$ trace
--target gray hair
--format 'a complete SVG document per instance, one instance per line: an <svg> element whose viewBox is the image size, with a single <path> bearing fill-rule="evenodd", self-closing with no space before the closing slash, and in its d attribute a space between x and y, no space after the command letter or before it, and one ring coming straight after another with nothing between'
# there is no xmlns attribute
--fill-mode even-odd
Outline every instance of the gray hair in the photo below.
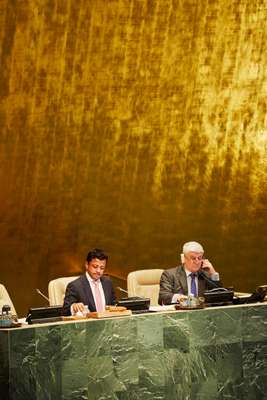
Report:
<svg viewBox="0 0 267 400"><path fill-rule="evenodd" d="M197 242L193 241L192 241L185 243L183 246L183 251L180 256L181 256L181 261L183 265L184 263L184 254L187 254L189 252L197 252L204 253L204 250L201 244Z"/></svg>
<svg viewBox="0 0 267 400"><path fill-rule="evenodd" d="M201 244L197 242L193 241L192 241L185 243L183 246L183 254L186 254L190 252L195 252L204 253L204 250Z"/></svg>

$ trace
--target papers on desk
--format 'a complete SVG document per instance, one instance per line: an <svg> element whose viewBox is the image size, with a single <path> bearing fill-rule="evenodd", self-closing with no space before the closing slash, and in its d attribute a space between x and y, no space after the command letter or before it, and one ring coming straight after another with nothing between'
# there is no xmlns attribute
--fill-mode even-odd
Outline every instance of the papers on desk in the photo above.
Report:
<svg viewBox="0 0 267 400"><path fill-rule="evenodd" d="M163 311L175 311L176 309L175 310L175 306L173 303L172 305L152 306L149 307L149 310L154 311L162 312Z"/></svg>

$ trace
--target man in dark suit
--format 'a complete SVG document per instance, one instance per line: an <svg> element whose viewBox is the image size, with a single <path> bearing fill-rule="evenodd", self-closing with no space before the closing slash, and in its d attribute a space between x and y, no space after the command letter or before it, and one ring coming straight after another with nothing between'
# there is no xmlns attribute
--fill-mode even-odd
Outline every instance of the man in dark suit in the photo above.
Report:
<svg viewBox="0 0 267 400"><path fill-rule="evenodd" d="M175 303L187 297L189 294L198 297L203 296L204 291L217 287L221 287L218 271L217 273L209 260L204 258L204 250L201 244L197 242L186 242L183 247L183 252L181 255L182 264L177 267L166 270L161 275L159 297L158 301L160 305Z"/></svg>
<svg viewBox="0 0 267 400"><path fill-rule="evenodd" d="M103 276L108 258L102 249L94 249L89 252L86 260L85 267L86 271L84 275L69 283L66 289L63 308L63 315L68 315L85 312L87 305L89 311L104 311L106 305L111 305L115 304L116 298L111 280L107 277Z"/></svg>

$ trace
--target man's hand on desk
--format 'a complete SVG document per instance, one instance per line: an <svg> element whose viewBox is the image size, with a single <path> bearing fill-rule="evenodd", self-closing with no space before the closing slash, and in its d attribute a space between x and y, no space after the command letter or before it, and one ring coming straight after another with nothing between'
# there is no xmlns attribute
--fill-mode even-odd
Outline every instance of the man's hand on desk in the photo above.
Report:
<svg viewBox="0 0 267 400"><path fill-rule="evenodd" d="M71 310L73 314L75 314L79 312L83 313L85 309L85 305L82 303L73 303L71 306Z"/></svg>
<svg viewBox="0 0 267 400"><path fill-rule="evenodd" d="M177 299L177 303L179 303L179 302L187 299L189 297L183 294L178 294Z"/></svg>

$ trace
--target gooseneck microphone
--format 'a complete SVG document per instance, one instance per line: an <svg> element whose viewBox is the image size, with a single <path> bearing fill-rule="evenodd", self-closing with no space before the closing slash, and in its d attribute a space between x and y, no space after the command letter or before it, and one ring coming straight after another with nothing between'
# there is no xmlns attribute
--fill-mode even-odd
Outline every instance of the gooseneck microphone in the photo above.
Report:
<svg viewBox="0 0 267 400"><path fill-rule="evenodd" d="M121 287L117 287L115 288L122 292L126 293L128 296L128 291L124 289L121 288Z"/></svg>
<svg viewBox="0 0 267 400"><path fill-rule="evenodd" d="M36 292L40 295L45 299L48 301L49 304L50 302L49 298L42 293L38 288L36 288Z"/></svg>

